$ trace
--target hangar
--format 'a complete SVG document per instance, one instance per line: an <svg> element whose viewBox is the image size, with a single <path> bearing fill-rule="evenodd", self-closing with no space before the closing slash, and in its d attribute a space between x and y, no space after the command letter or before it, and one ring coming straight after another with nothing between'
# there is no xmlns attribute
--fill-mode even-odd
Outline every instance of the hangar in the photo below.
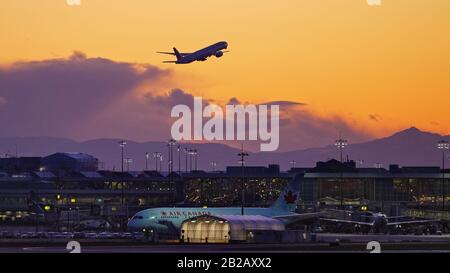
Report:
<svg viewBox="0 0 450 273"><path fill-rule="evenodd" d="M252 242L257 232L260 237L263 233L265 237L278 238L285 229L285 225L281 221L268 217L256 215L222 215L218 216L206 215L202 215L185 220L181 226L181 241L189 243L218 243L241 242Z"/></svg>

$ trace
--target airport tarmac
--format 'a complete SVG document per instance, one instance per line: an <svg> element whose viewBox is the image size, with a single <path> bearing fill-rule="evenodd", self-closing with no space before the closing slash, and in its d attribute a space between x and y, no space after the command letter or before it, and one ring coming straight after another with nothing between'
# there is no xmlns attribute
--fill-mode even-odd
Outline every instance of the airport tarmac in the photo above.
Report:
<svg viewBox="0 0 450 273"><path fill-rule="evenodd" d="M337 239L342 242L362 243L371 241L386 242L445 242L450 244L450 234L440 235L414 235L410 234L406 235L400 235L378 234L348 234L326 233L318 233L316 234L312 234L312 237L315 237L315 241L328 242L335 242Z"/></svg>
<svg viewBox="0 0 450 273"><path fill-rule="evenodd" d="M103 240L79 240L82 253L370 253L367 249L367 243L371 241L378 241L381 245L381 251L385 253L450 253L450 235L366 235L344 234L316 234L316 242L290 244L286 243L282 244L261 244L251 243L229 244L182 244L178 243L162 244L151 244L133 241ZM66 244L73 239L67 239L55 241L36 241L32 242L25 240L20 240L0 241L0 253L67 253Z"/></svg>
<svg viewBox="0 0 450 273"><path fill-rule="evenodd" d="M253 244L231 245L214 245L210 244L206 245L138 245L134 246L132 245L122 246L118 245L104 246L81 246L81 253L181 253L276 253L369 253L370 251L366 249L366 244L349 243L337 245L320 243L316 244ZM450 253L450 245L446 243L404 243L391 243L381 244L381 253ZM0 247L0 253L68 253L64 245L59 246L27 247Z"/></svg>
<svg viewBox="0 0 450 273"><path fill-rule="evenodd" d="M380 242L383 252L441 252L450 253L450 235L398 235L370 234L366 235L354 234L340 234L321 233L317 234L311 234L312 241L303 243L289 244L290 243L278 244L242 243L238 244L182 244L178 243L154 244L132 240L101 240L83 239L77 240L80 244L83 253L250 253L313 253L358 252L365 253L369 252L366 247L368 242L375 241ZM12 239L10 240L0 240L0 253L65 253L69 252L66 248L67 243L77 239L59 239L55 240L35 239Z"/></svg>

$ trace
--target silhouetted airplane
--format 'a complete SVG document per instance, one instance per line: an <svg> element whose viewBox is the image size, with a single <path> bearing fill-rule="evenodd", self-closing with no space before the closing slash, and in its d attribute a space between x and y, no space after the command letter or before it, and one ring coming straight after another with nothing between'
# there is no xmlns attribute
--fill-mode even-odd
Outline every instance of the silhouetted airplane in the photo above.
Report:
<svg viewBox="0 0 450 273"><path fill-rule="evenodd" d="M229 52L223 50L228 48L228 42L222 41L207 47L199 50L192 53L180 53L175 47L173 48L174 52L156 52L162 54L174 55L178 59L175 61L164 61L163 63L187 64L197 61L206 61L208 57L215 56L218 58L222 57L224 53Z"/></svg>
<svg viewBox="0 0 450 273"><path fill-rule="evenodd" d="M320 221L339 224L343 225L346 224L351 226L360 228L365 227L367 231L371 230L377 232L381 232L386 230L387 228L392 227L400 228L413 225L419 225L435 223L441 220L427 219L423 219L413 218L405 216L399 216L389 217L385 214L378 212L373 212L369 211L363 212L354 211L336 210L329 210L329 212L340 212L340 213L350 217L355 216L360 219L348 219L326 218L321 218Z"/></svg>

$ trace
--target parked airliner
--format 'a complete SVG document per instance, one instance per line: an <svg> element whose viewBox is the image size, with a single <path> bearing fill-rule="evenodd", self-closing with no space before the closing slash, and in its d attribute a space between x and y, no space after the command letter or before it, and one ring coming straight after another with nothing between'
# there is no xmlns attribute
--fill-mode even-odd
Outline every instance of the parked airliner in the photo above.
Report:
<svg viewBox="0 0 450 273"><path fill-rule="evenodd" d="M228 48L228 43L224 41L219 42L204 48L199 50L192 53L182 53L178 51L174 46L173 51L175 52L156 52L162 54L174 55L178 59L175 61L164 61L163 63L187 64L197 61L206 61L208 57L214 56L218 58L222 57L224 53L229 52L224 50Z"/></svg>
<svg viewBox="0 0 450 273"><path fill-rule="evenodd" d="M369 211L361 212L356 211L334 210L329 210L327 211L342 214L348 217L354 217L356 220L350 219L328 218L320 218L320 221L324 222L333 223L341 225L349 225L355 227L361 228L361 227L367 231L373 231L377 233L384 231L391 227L401 228L402 227L418 225L430 224L439 222L441 220L431 219L423 219L415 218L404 216L397 216L389 217L385 214L380 212L373 212Z"/></svg>
<svg viewBox="0 0 450 273"><path fill-rule="evenodd" d="M161 231L167 231L171 226L179 230L184 220L197 216L204 215L220 216L221 215L242 215L242 207L207 208L196 208L192 207L188 208L178 207L167 207L165 208L153 208L144 210L136 213L128 223L127 230L134 231L150 230ZM279 220L287 224L302 220L306 220L322 216L322 213L305 213L299 214L294 212L299 198L300 182L304 175L298 175L290 181L285 189L272 206L268 208L248 207L244 208L244 215L257 215L269 217Z"/></svg>

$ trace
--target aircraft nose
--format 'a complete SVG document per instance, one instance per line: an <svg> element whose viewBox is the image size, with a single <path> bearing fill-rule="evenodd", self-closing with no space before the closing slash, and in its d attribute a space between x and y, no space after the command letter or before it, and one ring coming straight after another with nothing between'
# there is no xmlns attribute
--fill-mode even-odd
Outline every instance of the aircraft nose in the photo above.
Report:
<svg viewBox="0 0 450 273"><path fill-rule="evenodd" d="M135 221L137 220L130 220L127 224L127 230L130 231L134 231L139 229L139 226L137 222Z"/></svg>

